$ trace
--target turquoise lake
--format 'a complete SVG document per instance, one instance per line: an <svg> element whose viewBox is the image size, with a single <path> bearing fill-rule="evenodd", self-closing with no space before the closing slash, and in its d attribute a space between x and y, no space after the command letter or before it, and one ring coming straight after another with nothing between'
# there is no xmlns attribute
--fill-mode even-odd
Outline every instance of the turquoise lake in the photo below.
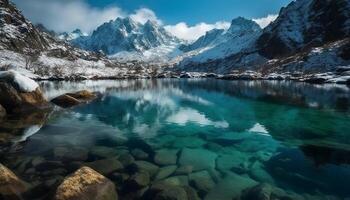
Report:
<svg viewBox="0 0 350 200"><path fill-rule="evenodd" d="M164 181L177 185L185 185L195 189L201 199L226 200L238 199L254 186L265 183L287 199L345 199L350 197L350 88L344 85L312 85L304 83L281 81L229 81L210 79L165 79L161 80L119 80L68 82L41 82L46 98L51 99L61 94L86 89L100 93L100 97L89 103L69 109L56 108L39 123L16 130L18 135L0 149L0 160L26 181L37 185L35 191L28 195L28 199L46 199L50 197L50 193L62 179L82 165L96 166L96 160L108 160L101 165L109 165L108 159L117 159L124 164L122 168L108 170L104 175L115 182L121 199L141 199L133 195L134 189L128 188L127 181L115 177L120 174L131 175L133 161L158 169L149 172L151 179L149 185L158 181ZM125 154L134 158L126 165ZM102 171L107 166L97 166ZM1 132L11 129L2 127Z"/></svg>

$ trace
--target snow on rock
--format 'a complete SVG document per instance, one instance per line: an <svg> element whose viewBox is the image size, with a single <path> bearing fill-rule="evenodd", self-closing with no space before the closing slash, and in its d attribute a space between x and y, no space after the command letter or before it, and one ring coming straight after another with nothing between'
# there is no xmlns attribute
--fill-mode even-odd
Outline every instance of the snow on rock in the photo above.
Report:
<svg viewBox="0 0 350 200"><path fill-rule="evenodd" d="M0 79L15 85L21 92L32 92L36 90L39 86L35 81L13 70L8 70L10 71L0 72Z"/></svg>

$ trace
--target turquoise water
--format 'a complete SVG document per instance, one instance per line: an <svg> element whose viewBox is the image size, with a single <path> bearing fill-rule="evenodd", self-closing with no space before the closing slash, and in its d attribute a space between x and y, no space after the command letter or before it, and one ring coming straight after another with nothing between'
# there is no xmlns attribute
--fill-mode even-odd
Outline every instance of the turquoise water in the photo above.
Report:
<svg viewBox="0 0 350 200"><path fill-rule="evenodd" d="M54 187L40 184L52 179L58 180L75 170L74 166L82 165L107 158L117 158L124 154L130 154L137 160L143 160L163 168L170 165L176 168L190 166L192 170L184 174L173 171L160 179L156 173L149 184L162 180L187 179L176 184L191 186L196 190L201 199L230 199L237 198L250 188L260 183L267 183L280 190L291 199L344 199L350 196L349 186L350 182L350 90L347 86L325 85L321 86L290 82L262 81L229 81L202 79L193 80L166 80L58 82L46 82L42 83L46 96L51 98L63 93L85 89L100 92L102 96L91 103L66 110L57 109L36 128L24 138L28 139L19 143L14 141L11 147L4 150L0 159L26 181L39 183L38 189L30 194L39 198L44 198L40 189ZM112 180L115 172L129 174L134 173L125 167L106 174ZM132 192L119 181L118 191L122 196ZM36 158L47 164L37 166L33 164ZM59 148L64 150L64 155L57 153ZM165 155L158 157L165 150ZM206 185L198 184L198 176L201 183ZM56 162L51 165L46 162ZM169 161L172 156L174 161Z"/></svg>

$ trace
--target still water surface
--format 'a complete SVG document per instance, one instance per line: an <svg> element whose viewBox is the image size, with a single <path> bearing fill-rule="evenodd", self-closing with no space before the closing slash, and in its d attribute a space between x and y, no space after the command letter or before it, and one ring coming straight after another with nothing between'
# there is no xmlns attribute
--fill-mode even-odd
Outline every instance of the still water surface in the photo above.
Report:
<svg viewBox="0 0 350 200"><path fill-rule="evenodd" d="M41 124L25 129L25 135L20 135L14 141L21 142L2 152L2 161L27 181L32 182L45 183L49 180L62 178L73 171L73 166L119 156L123 154L131 154L137 160L144 160L160 167L169 165L177 167L191 166L192 170L187 174L172 173L159 179L188 178L180 184L187 184L196 189L202 199L232 199L239 196L242 191L260 183L267 183L288 193L294 198L303 199L344 199L350 196L350 87L337 85L311 85L303 83L267 81L228 81L200 79L196 80L163 80L86 81L82 82L41 82L46 96L50 99L64 93L86 89L101 93L101 97L88 104L65 110L57 108ZM50 165L36 166L35 159L45 162L54 161L60 165ZM196 184L196 178L208 182L205 188ZM169 161L168 157L174 157L174 162ZM113 180L112 174L104 174ZM158 179L156 173L151 180ZM39 191L37 196L42 197Z"/></svg>

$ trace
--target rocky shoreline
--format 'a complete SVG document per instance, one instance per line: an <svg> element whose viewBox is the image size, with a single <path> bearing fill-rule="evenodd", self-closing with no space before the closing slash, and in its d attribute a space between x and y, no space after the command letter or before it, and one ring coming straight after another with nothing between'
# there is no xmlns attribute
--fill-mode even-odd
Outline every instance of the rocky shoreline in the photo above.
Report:
<svg viewBox="0 0 350 200"><path fill-rule="evenodd" d="M318 73L288 72L274 73L270 73L266 74L254 71L249 70L245 71L234 71L228 74L221 74L201 72L181 72L167 71L159 73L154 74L148 73L142 73L138 74L130 73L121 74L114 76L96 76L90 77L75 75L77 76L59 77L53 77L39 78L41 77L34 78L34 80L41 81L70 81L93 80L113 80L136 79L158 79L171 78L175 79L202 78L213 78L225 80L277 80L281 81L285 80L290 81L304 82L312 84L324 84L328 83L335 84L343 84L350 85L350 67L339 67L333 72Z"/></svg>

